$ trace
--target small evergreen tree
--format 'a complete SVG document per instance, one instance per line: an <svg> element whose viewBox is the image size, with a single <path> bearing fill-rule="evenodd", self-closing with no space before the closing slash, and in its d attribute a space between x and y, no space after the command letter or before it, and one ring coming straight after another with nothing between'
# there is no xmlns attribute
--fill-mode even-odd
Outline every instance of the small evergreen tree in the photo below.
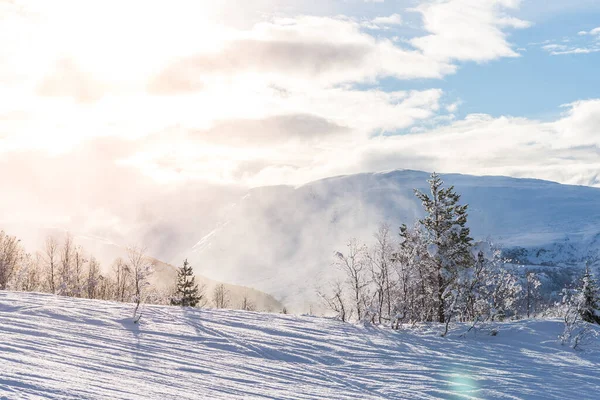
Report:
<svg viewBox="0 0 600 400"><path fill-rule="evenodd" d="M600 324L600 296L597 284L589 269L589 265L586 265L586 270L582 280L581 293L581 305L579 308L579 312L583 321Z"/></svg>
<svg viewBox="0 0 600 400"><path fill-rule="evenodd" d="M564 289L562 305L564 308L564 320L565 326L563 334L559 335L562 344L568 344L575 349L580 348L582 344L587 344L599 336L598 331L591 328L590 323L600 324L600 300L598 288L596 282L591 273L587 264L586 269L583 277L578 287L574 289Z"/></svg>
<svg viewBox="0 0 600 400"><path fill-rule="evenodd" d="M195 284L195 279L192 268L186 259L184 262L182 267L178 269L178 279L176 293L176 297L171 299L171 305L175 305L185 307L194 307L202 300L203 296L200 292L197 284Z"/></svg>

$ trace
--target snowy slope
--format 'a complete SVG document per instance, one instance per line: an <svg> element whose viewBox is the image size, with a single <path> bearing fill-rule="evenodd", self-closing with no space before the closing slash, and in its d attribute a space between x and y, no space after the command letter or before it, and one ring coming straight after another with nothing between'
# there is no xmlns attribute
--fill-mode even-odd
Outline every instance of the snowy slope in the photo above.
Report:
<svg viewBox="0 0 600 400"><path fill-rule="evenodd" d="M477 336L461 337L455 331L447 339L428 332L396 331L341 323L328 319L235 311L193 310L158 306L146 307L140 327L130 322L131 305L57 297L49 295L0 292L0 398L12 399L45 398L128 399L228 399L251 398L287 399L431 399L439 398L570 399L597 399L600 382L600 351L593 347L576 352L557 343L556 338L562 327L559 321L524 321L499 325L499 334L494 337L481 333Z"/></svg>
<svg viewBox="0 0 600 400"><path fill-rule="evenodd" d="M288 305L305 311L307 303L314 302L316 282L325 282L330 272L329 264L334 250L343 251L346 240L354 236L368 242L380 221L388 221L395 232L401 223L411 224L422 215L422 208L413 193L413 188L427 190L428 172L403 170L384 173L368 173L323 179L297 188L287 186L267 187L251 190L208 235L201 237L197 245L182 254L203 267L206 274L216 279L248 285L272 294ZM454 185L464 201L469 204L469 224L476 239L490 238L507 248L522 247L515 253L521 262L543 265L579 265L586 259L600 259L600 188L570 186L541 180L447 174L442 177L448 185Z"/></svg>

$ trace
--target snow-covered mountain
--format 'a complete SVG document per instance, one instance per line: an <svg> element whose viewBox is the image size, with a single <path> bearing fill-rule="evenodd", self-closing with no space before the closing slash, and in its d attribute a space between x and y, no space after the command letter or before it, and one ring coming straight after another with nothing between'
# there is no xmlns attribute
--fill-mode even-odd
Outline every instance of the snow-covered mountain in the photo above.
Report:
<svg viewBox="0 0 600 400"><path fill-rule="evenodd" d="M353 236L368 242L379 223L387 221L394 229L403 223L411 224L422 215L422 209L412 189L428 190L428 173L407 169L383 173L368 173L324 179L298 187L284 186L264 187L251 190L234 206L230 208L225 218L207 235L201 238L195 246L184 254L215 279L251 286L275 295L289 305L305 310L315 298L315 288L332 274L331 256L335 250L344 251L344 242ZM581 264L586 260L598 260L600 253L600 188L573 186L538 180L488 176L481 177L446 173L443 177L447 185L454 185L465 203L469 204L469 224L475 239L490 239L507 249L507 254L520 263L556 266Z"/></svg>
<svg viewBox="0 0 600 400"><path fill-rule="evenodd" d="M498 324L496 337L482 332L461 337L467 327L457 326L445 339L439 336L439 327L394 331L389 329L349 324L322 318L224 310L202 310L163 306L145 306L140 325L131 323L132 305L40 294L4 292L0 293L0 398L13 399L267 399L437 399L442 398L497 399L597 399L600 352L595 344L578 351L559 345L557 338L563 327L561 321L528 320Z"/></svg>

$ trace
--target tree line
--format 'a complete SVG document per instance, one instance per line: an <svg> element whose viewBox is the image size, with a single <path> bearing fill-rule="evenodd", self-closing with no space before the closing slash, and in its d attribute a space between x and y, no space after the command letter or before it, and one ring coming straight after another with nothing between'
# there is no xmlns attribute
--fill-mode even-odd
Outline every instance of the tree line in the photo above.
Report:
<svg viewBox="0 0 600 400"><path fill-rule="evenodd" d="M224 284L217 284L209 294L206 285L195 283L194 271L186 259L178 270L174 281L169 284L158 286L152 279L156 271L157 261L146 255L144 249L137 247L127 248L125 257L116 259L109 268L103 268L98 260L81 246L76 244L72 234L66 233L61 241L54 236L47 236L43 250L33 253L27 253L20 240L0 230L0 290L6 290L49 293L64 296L135 303L134 320L139 320L141 303L158 304L165 304L194 307L235 308L250 311L256 310L256 305L247 294L242 295L238 305L233 303L231 294Z"/></svg>
<svg viewBox="0 0 600 400"><path fill-rule="evenodd" d="M452 186L445 188L441 177L434 173L429 180L430 194L414 190L424 209L424 217L411 226L403 224L395 235L388 224L381 225L374 236L374 243L369 247L353 239L349 240L344 251L335 253L333 265L341 272L341 278L333 282L327 290L320 290L319 295L325 305L342 321L357 321L387 325L396 329L403 324L434 322L442 324L445 335L451 322L471 322L473 327L482 322L529 317L542 314L563 317L566 325L561 339L576 346L594 333L584 323L600 323L600 297L598 287L589 266L582 278L562 290L560 301L544 292L544 274L516 266L488 241L476 242L471 238L468 226L468 205L460 203L460 196ZM67 233L62 241L48 236L44 249L33 254L27 253L18 239L0 230L0 290L43 292L66 296L136 303L133 318L135 322L141 317L140 304L145 303L192 307L238 308L251 311L257 308L246 294L238 304L232 304L230 293L224 284L218 284L208 296L205 285L196 283L192 268L186 259L178 270L176 279L165 290L152 283L156 261L146 255L144 249L128 248L126 258L117 258L109 269L102 269L97 259L75 243L72 236Z"/></svg>
<svg viewBox="0 0 600 400"><path fill-rule="evenodd" d="M471 238L468 226L468 205L461 204L459 195L452 186L445 188L441 177L435 173L429 178L430 193L414 190L423 207L424 217L411 226L401 225L395 240L389 225L382 224L374 235L374 243L368 247L354 239L348 241L345 251L335 251L333 265L340 273L341 278L332 282L326 290L319 290L319 294L325 305L343 321L360 321L391 326L396 329L402 324L433 322L442 324L445 335L451 322L471 322L473 327L478 323L533 316L537 314L565 315L575 309L579 319L600 323L600 302L597 288L589 269L583 279L564 289L562 300L557 302L543 291L543 274L513 265L510 260L504 259L501 251L488 242L476 242Z"/></svg>

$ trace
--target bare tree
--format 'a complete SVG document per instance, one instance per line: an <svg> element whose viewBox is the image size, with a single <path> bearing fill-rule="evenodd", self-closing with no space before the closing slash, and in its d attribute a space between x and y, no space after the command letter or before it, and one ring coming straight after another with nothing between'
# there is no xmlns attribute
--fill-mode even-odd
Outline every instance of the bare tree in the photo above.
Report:
<svg viewBox="0 0 600 400"><path fill-rule="evenodd" d="M6 290L9 282L24 254L20 242L16 237L7 235L4 231L0 231L0 290Z"/></svg>
<svg viewBox="0 0 600 400"><path fill-rule="evenodd" d="M14 288L21 291L32 292L40 290L42 286L41 258L39 254L34 255L26 254L23 258L21 267L17 273L16 282L14 282Z"/></svg>
<svg viewBox="0 0 600 400"><path fill-rule="evenodd" d="M539 287L542 285L538 277L538 274L532 271L527 271L525 279L525 305L527 318L530 318L531 313L535 313L535 303L539 296Z"/></svg>
<svg viewBox="0 0 600 400"><path fill-rule="evenodd" d="M72 274L74 253L75 252L73 240L71 235L67 233L61 250L60 259L60 268L59 277L60 281L59 290L59 294L67 296L71 296L73 293L73 278Z"/></svg>
<svg viewBox="0 0 600 400"><path fill-rule="evenodd" d="M116 299L117 294L116 291L116 283L108 276L98 275L98 279L96 291L96 298L103 299L103 300Z"/></svg>
<svg viewBox="0 0 600 400"><path fill-rule="evenodd" d="M120 257L115 261L114 265L115 283L114 298L118 301L124 302L127 294L131 285L132 277L131 269Z"/></svg>
<svg viewBox="0 0 600 400"><path fill-rule="evenodd" d="M323 300L324 304L331 310L335 312L337 317L343 322L346 322L350 316L348 312L348 308L345 303L343 291L343 286L341 282L337 281L332 286L331 291L331 295L326 295L320 292L318 292L319 297Z"/></svg>
<svg viewBox="0 0 600 400"><path fill-rule="evenodd" d="M74 251L73 262L72 295L76 297L81 297L83 291L82 278L83 280L84 265L87 261L84 256L84 252L81 246L75 246Z"/></svg>
<svg viewBox="0 0 600 400"><path fill-rule="evenodd" d="M146 288L149 284L149 278L153 272L153 266L149 259L144 255L145 249L134 247L130 247L128 250L128 261L133 275L134 297L134 301L136 305L134 310L133 317L134 322L136 323L140 320L142 315L140 307L146 296Z"/></svg>
<svg viewBox="0 0 600 400"><path fill-rule="evenodd" d="M228 307L230 302L229 291L225 288L224 284L219 284L213 289L212 299L215 306L217 308L223 309Z"/></svg>
<svg viewBox="0 0 600 400"><path fill-rule="evenodd" d="M367 252L364 245L359 245L356 239L351 239L347 244L347 255L337 251L335 255L334 265L346 275L346 282L350 290L358 320L362 320L365 313L366 290L368 283L364 275L367 263ZM340 296L344 293L342 292Z"/></svg>
<svg viewBox="0 0 600 400"><path fill-rule="evenodd" d="M95 257L91 256L88 265L88 272L86 280L86 285L87 297L90 299L96 299L99 284L100 272L100 266L98 262Z"/></svg>
<svg viewBox="0 0 600 400"><path fill-rule="evenodd" d="M241 310L250 311L255 311L256 309L254 302L251 301L247 293L244 293L242 300L240 304L240 308Z"/></svg>
<svg viewBox="0 0 600 400"><path fill-rule="evenodd" d="M370 267L373 282L375 286L375 305L377 312L378 323L382 323L382 319L390 320L392 312L392 294L395 284L391 276L392 270L392 258L393 250L389 225L381 224L374 236L376 240L376 242L372 251L369 255Z"/></svg>
<svg viewBox="0 0 600 400"><path fill-rule="evenodd" d="M55 238L51 236L46 237L45 250L45 254L47 266L47 280L48 288L52 294L56 294L56 278L57 272L58 244Z"/></svg>

